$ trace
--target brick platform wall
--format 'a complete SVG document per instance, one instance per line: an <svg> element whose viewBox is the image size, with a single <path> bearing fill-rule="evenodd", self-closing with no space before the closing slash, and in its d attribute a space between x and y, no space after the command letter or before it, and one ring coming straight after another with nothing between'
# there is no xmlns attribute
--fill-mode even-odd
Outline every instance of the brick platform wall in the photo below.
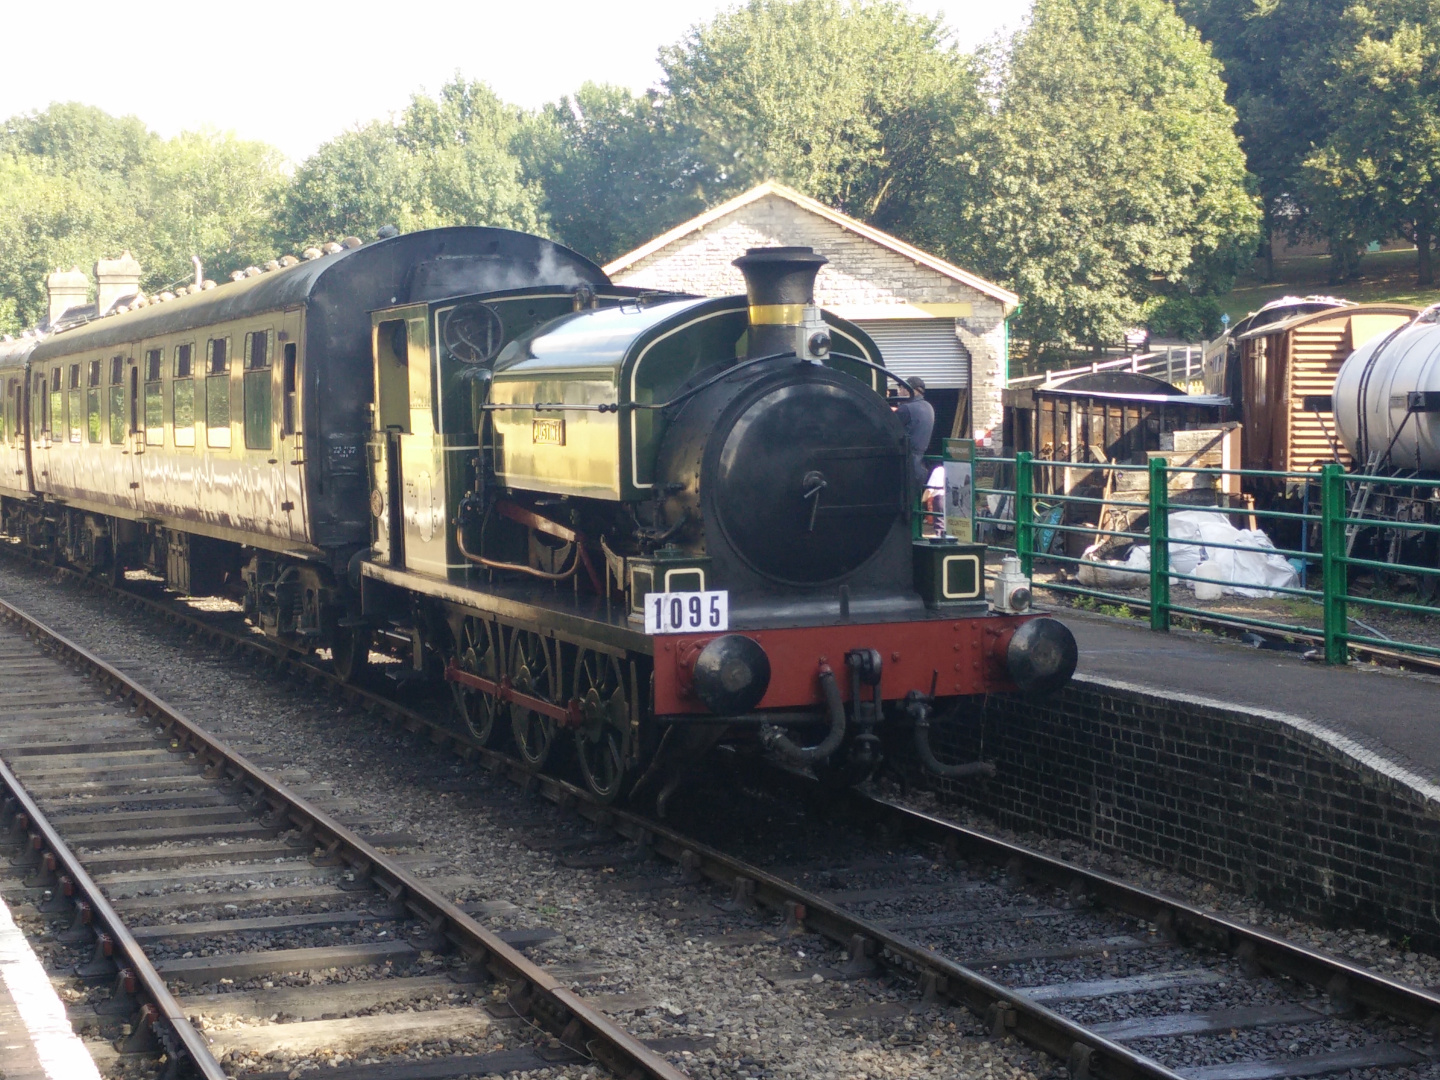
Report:
<svg viewBox="0 0 1440 1080"><path fill-rule="evenodd" d="M972 721L934 727L934 746L942 760L988 759L998 766L996 778L978 783L929 780L945 795L994 817L1006 827L1039 831L1127 854L1259 898L1277 908L1332 923L1383 930L1431 949L1440 944L1440 789L1350 740L1296 717L1242 710L1197 698L1159 695L1109 680L1079 677L1065 692L1044 703L994 697Z"/></svg>

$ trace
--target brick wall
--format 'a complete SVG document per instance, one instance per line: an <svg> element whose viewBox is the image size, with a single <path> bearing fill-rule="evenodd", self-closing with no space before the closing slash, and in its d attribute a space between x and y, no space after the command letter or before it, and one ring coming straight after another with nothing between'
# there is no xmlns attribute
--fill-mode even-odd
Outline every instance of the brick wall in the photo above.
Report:
<svg viewBox="0 0 1440 1080"><path fill-rule="evenodd" d="M934 728L934 744L943 760L984 758L997 764L997 778L977 783L933 781L943 794L993 816L1006 827L1035 830L1121 852L1262 899L1278 909L1337 924L1381 929L1433 949L1440 940L1440 788L1343 736L1297 717L1240 709L1185 695L1161 696L1126 684L1091 677L1077 678L1067 690L1044 704L994 696L971 720Z"/></svg>
<svg viewBox="0 0 1440 1080"><path fill-rule="evenodd" d="M1006 359L1003 305L992 297L823 218L778 195L769 194L743 206L641 260L615 276L616 283L644 288L674 289L712 296L740 294L745 290L742 275L730 262L751 246L808 245L831 260L816 277L817 303L829 307L898 305L904 303L969 303L971 315L955 320L956 331L972 358L972 413L976 435L999 434Z"/></svg>

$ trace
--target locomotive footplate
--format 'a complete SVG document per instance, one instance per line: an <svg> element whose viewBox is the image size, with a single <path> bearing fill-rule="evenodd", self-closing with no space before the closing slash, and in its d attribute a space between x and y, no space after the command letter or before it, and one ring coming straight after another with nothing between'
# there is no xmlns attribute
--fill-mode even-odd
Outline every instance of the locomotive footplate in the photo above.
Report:
<svg viewBox="0 0 1440 1080"><path fill-rule="evenodd" d="M843 670L848 655L864 650L879 655L878 688L881 701L902 701L912 692L940 698L1047 688L1050 683L1067 681L1075 666L1075 644L1067 629L1053 619L1032 615L984 617L731 631L727 634L682 634L658 636L654 639L654 711L657 716L676 717L717 715L704 701L715 699L707 679L732 691L757 684L764 668L763 694L745 708L726 709L720 715L771 709L822 709L826 703L821 674L827 669ZM852 694L849 678L838 679L841 694L847 702ZM1021 628L1030 623L1042 624L1020 634ZM728 695L742 701L744 693Z"/></svg>

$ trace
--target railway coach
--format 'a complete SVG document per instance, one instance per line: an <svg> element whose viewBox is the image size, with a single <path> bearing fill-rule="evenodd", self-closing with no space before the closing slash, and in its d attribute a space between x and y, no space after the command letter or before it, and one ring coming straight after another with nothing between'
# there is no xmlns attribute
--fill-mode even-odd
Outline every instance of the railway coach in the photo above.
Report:
<svg viewBox="0 0 1440 1080"><path fill-rule="evenodd" d="M606 277L590 262L550 241L505 230L450 228L389 237L365 245L353 238L242 273L220 286L198 280L180 295L141 296L113 311L39 340L27 337L0 350L0 386L5 389L4 476L0 476L0 507L6 532L82 569L117 577L127 568L149 568L181 592L204 595L227 589L240 592L249 617L269 634L301 648L329 642L345 610L346 564L369 545L366 457L371 393L369 309L398 301L425 300L476 287L604 285Z"/></svg>

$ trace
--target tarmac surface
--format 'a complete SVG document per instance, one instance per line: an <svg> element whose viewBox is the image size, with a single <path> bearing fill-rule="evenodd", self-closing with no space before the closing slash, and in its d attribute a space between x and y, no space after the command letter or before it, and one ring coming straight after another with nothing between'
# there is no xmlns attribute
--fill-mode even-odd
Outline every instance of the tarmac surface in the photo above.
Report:
<svg viewBox="0 0 1440 1080"><path fill-rule="evenodd" d="M1402 767L1440 785L1440 678L1407 673L1366 663L1341 667L1305 660L1300 653L1255 648L1223 638L1186 631L1154 632L1145 625L1063 608L1052 612L1074 632L1079 648L1078 675L1096 676L1133 684L1156 693L1176 692L1207 698L1238 709L1257 708L1310 721L1351 739Z"/></svg>

